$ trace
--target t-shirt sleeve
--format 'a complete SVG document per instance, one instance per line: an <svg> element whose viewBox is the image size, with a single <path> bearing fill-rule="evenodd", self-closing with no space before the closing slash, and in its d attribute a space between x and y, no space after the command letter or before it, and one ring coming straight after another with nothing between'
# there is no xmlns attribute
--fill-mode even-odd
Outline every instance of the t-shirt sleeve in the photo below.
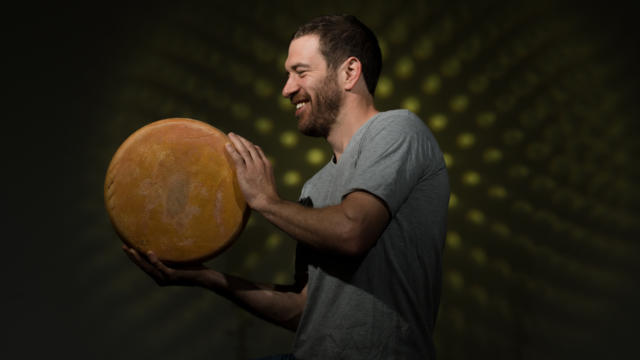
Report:
<svg viewBox="0 0 640 360"><path fill-rule="evenodd" d="M372 194L383 200L393 216L408 197L412 189L422 177L428 174L429 169L433 167L433 151L426 126L418 119L407 116L396 119L382 119L368 128L361 139L356 160L353 164L352 175L349 180L343 197L354 191L363 190Z"/></svg>

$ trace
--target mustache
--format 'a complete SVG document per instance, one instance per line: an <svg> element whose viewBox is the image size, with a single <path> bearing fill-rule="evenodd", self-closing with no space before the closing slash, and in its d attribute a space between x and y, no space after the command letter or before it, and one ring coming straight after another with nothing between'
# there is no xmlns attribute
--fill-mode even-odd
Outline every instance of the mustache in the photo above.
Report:
<svg viewBox="0 0 640 360"><path fill-rule="evenodd" d="M292 104L303 101L308 101L312 98L305 92L301 91L294 94L289 97Z"/></svg>

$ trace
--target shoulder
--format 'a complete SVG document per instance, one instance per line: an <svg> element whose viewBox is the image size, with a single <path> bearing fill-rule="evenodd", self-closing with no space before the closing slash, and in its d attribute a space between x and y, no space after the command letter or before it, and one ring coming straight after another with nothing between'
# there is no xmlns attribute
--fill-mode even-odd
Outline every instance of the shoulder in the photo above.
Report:
<svg viewBox="0 0 640 360"><path fill-rule="evenodd" d="M390 123L399 124L404 124L411 125L415 126L423 123L417 115L410 111L405 109L396 109L377 113L376 117L378 121L385 121Z"/></svg>
<svg viewBox="0 0 640 360"><path fill-rule="evenodd" d="M391 152L399 154L403 156L407 156L416 161L423 163L434 164L438 167L444 164L442 152L436 139L425 123L415 114L407 110L401 109L399 110L393 110L380 113L370 120L360 140L363 145L361 146L360 153L376 149L380 152L387 153ZM366 146L367 150L361 149Z"/></svg>
<svg viewBox="0 0 640 360"><path fill-rule="evenodd" d="M409 138L429 138L433 136L425 124L416 114L404 109L397 109L378 113L365 124L365 128L363 134L363 139L370 139L381 136L388 139L397 137L406 139Z"/></svg>

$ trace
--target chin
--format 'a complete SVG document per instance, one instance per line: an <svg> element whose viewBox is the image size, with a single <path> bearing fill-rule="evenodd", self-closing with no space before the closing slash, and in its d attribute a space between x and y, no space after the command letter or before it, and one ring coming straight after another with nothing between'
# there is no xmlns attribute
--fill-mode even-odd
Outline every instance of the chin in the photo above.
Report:
<svg viewBox="0 0 640 360"><path fill-rule="evenodd" d="M302 134L308 136L317 136L313 134L315 133L315 132L313 127L306 123L302 121L299 121L298 124L298 131Z"/></svg>
<svg viewBox="0 0 640 360"><path fill-rule="evenodd" d="M327 131L323 128L316 126L305 126L299 125L298 129L300 133L307 136L314 137L319 137L326 138L328 134L328 131Z"/></svg>
<svg viewBox="0 0 640 360"><path fill-rule="evenodd" d="M306 114L298 118L298 131L304 135L312 137L321 137L325 138L328 136L330 125L326 123L323 123L322 119L317 117L311 116L313 114Z"/></svg>

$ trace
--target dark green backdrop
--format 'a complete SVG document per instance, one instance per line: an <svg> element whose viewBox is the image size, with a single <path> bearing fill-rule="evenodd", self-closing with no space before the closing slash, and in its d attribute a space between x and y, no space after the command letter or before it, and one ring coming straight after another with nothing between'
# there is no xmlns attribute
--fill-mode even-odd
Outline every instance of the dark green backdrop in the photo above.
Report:
<svg viewBox="0 0 640 360"><path fill-rule="evenodd" d="M611 3L595 5L547 1L506 2L366 1L318 3L239 1L223 5L214 2L136 5L93 4L74 8L27 6L5 12L3 48L4 76L3 202L2 324L0 356L7 359L54 355L99 359L168 358L193 359L241 359L289 351L293 335L247 315L212 293L190 288L159 288L124 257L103 206L102 183L111 155L130 133L151 121L178 116L204 120L225 131L234 131L261 145L274 162L281 195L294 201L302 183L330 157L322 140L298 137L291 106L280 97L288 38L299 23L321 13L353 13L371 26L381 40L385 63L377 97L379 110L404 107L418 113L432 129L447 157L452 189L442 303L436 329L436 344L440 359L521 359L626 358L635 351L638 293L639 234L637 64L634 8ZM254 214L238 242L208 265L260 281L289 282L295 243Z"/></svg>

